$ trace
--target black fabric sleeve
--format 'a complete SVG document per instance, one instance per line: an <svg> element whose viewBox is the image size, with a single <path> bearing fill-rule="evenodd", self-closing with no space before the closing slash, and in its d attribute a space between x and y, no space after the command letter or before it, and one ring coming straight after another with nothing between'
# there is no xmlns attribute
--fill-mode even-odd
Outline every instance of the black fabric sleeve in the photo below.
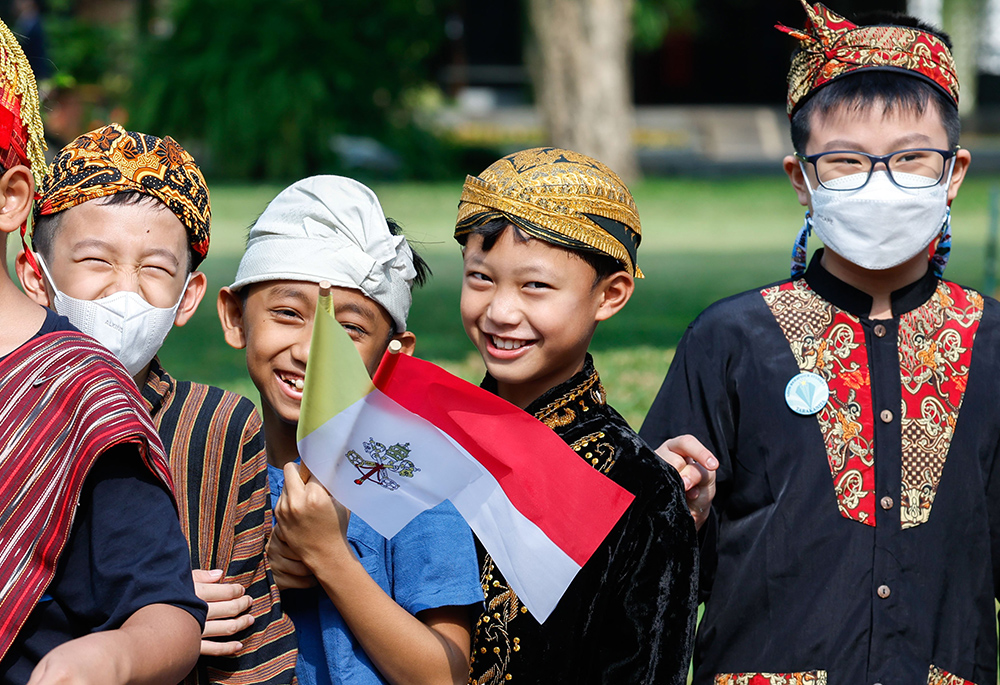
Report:
<svg viewBox="0 0 1000 685"><path fill-rule="evenodd" d="M733 357L730 342L732 337L719 330L721 326L713 325L714 313L711 308L690 325L679 345L669 370L638 434L652 447L659 446L668 438L691 433L718 458L717 490L709 520L703 528L701 538L701 598L704 602L710 594L716 566L715 533L718 512L724 508L732 478L731 452L735 445L738 398L728 387L732 382L728 367Z"/></svg>
<svg viewBox="0 0 1000 685"><path fill-rule="evenodd" d="M616 571L608 581L617 589L615 605L608 618L612 625L606 624L600 632L608 638L592 647L600 654L602 683L686 684L695 630L697 561L696 536L683 493L681 478L666 465L677 487L663 489L652 506L626 513L629 519L616 556Z"/></svg>
<svg viewBox="0 0 1000 685"><path fill-rule="evenodd" d="M204 626L208 608L194 593L188 547L181 531L176 511L166 489L143 464L134 445L127 444L113 448L99 458L89 474L81 496L71 541L64 552L51 594L66 613L72 625L83 632L117 629L138 609L151 604L168 604L187 610Z"/></svg>

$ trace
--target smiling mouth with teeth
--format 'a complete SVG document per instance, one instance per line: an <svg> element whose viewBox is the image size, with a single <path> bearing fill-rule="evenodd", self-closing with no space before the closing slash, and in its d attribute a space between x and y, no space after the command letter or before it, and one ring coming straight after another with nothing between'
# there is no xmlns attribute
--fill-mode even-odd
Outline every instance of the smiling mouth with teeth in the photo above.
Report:
<svg viewBox="0 0 1000 685"><path fill-rule="evenodd" d="M281 377L281 380L288 385L298 390L302 390L304 387L304 381L301 379L292 379Z"/></svg>
<svg viewBox="0 0 1000 685"><path fill-rule="evenodd" d="M500 338L496 336L490 336L494 345L497 349L508 350L515 350L531 343L531 341L508 339Z"/></svg>

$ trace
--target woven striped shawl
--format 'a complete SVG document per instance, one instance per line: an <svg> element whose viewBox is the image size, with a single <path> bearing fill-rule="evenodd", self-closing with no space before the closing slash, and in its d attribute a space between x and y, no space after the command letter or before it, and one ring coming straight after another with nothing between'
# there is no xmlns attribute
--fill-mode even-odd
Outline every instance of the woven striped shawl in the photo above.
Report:
<svg viewBox="0 0 1000 685"><path fill-rule="evenodd" d="M0 361L0 660L4 655L55 575L58 559L67 541L85 478L98 457L110 448L125 443L135 443L145 464L170 489L171 483L160 442L130 378L110 353L85 335L60 330L30 340Z"/></svg>

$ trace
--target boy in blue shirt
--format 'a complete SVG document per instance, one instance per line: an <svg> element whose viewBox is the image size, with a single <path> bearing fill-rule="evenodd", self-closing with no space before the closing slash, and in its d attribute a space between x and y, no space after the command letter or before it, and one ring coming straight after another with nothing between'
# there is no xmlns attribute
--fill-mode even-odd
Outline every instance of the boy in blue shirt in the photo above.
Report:
<svg viewBox="0 0 1000 685"><path fill-rule="evenodd" d="M219 311L228 344L247 351L247 367L260 395L276 521L268 552L282 598L299 634L298 677L301 683L465 682L468 676L471 622L482 601L471 531L448 501L419 516L389 541L339 504L298 462L296 431L320 281L331 282L336 319L350 334L370 373L374 372L391 340L399 340L405 353L412 353L416 337L405 329L413 282L423 283L428 268L411 250L395 224L386 220L374 192L359 183L342 177L318 176L301 180L278 194L252 228L234 284L219 293Z"/></svg>

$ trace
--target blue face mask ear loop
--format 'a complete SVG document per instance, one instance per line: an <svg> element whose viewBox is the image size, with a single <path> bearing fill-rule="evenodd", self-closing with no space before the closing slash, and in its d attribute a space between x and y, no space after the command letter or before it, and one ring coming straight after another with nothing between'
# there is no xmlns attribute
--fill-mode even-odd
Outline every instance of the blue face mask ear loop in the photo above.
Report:
<svg viewBox="0 0 1000 685"><path fill-rule="evenodd" d="M791 266L790 270L792 279L800 277L805 273L806 267L808 238L812 231L811 214L807 208L804 223L798 234L794 243L791 258ZM812 195L812 189L809 184L808 177L805 168L800 159L799 164L803 174L807 189Z"/></svg>
<svg viewBox="0 0 1000 685"><path fill-rule="evenodd" d="M951 218L950 207L947 207L944 222L938 240L934 254L931 259L931 268L934 274L938 278L942 278L950 256L952 239Z"/></svg>

